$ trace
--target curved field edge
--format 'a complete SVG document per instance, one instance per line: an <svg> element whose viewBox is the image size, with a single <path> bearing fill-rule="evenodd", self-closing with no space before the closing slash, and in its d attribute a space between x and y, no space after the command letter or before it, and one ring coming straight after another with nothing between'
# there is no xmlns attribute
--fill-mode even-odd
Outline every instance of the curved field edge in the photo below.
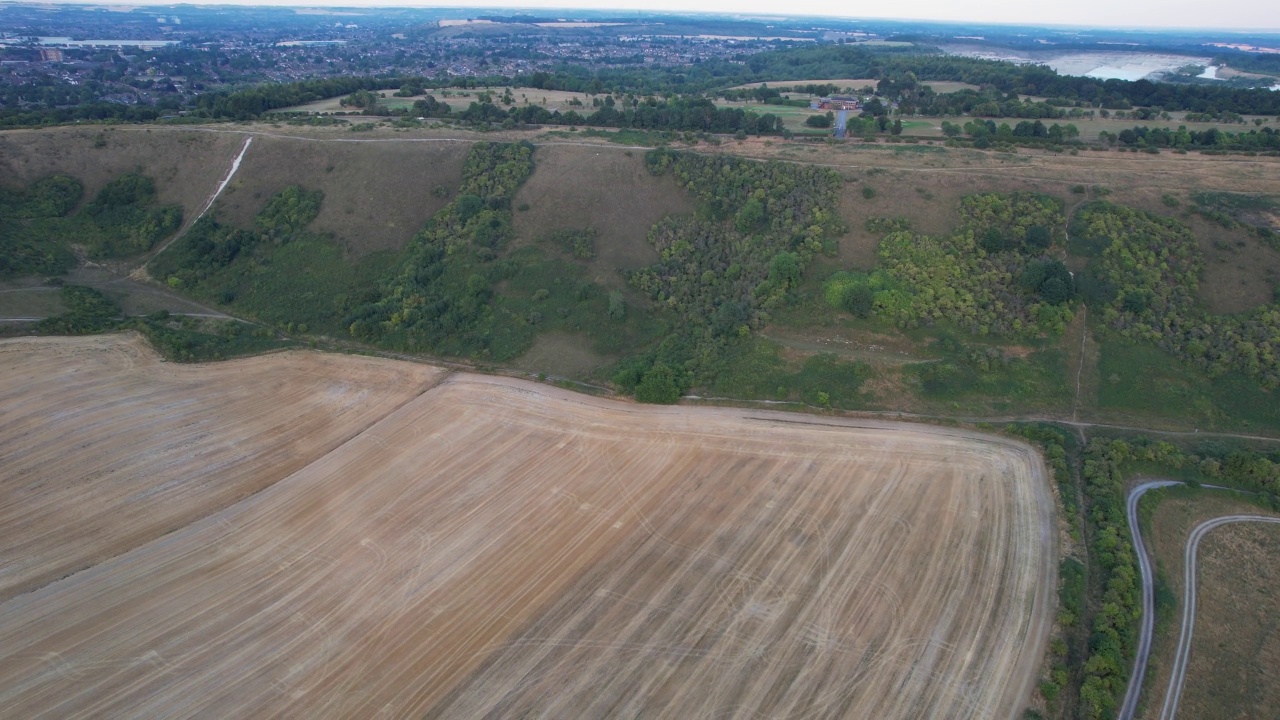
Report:
<svg viewBox="0 0 1280 720"><path fill-rule="evenodd" d="M961 430L723 409L646 407L592 398L516 380L455 374L304 468L232 506L109 561L0 605L0 697L7 707L69 715L149 712L256 714L286 707L327 715L383 708L464 716L521 709L566 714L647 706L668 713L834 712L904 717L943 711L976 717L1015 716L1024 706L1047 635L1055 581L1054 511L1039 455L1024 444Z"/></svg>

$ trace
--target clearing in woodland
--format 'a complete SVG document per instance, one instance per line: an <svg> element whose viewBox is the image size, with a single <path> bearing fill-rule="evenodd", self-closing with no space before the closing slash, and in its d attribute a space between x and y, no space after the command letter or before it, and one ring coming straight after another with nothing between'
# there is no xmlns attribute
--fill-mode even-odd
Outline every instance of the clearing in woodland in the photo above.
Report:
<svg viewBox="0 0 1280 720"><path fill-rule="evenodd" d="M16 716L369 716L385 712L396 716L927 717L1015 718L1027 704L1049 628L1056 573L1054 510L1040 457L1025 444L959 430L732 409L635 406L517 380L462 374L445 377L415 365L289 352L195 369L164 366L129 337L5 341L4 406L26 408L56 465L0 463L0 488L50 508L45 534L103 513L107 527L123 512L170 513L149 541L0 603L0 705ZM270 446L269 460L298 464L293 473L228 483L223 449L245 443ZM324 407L322 397L353 413L341 429L293 429L296 424L345 417ZM115 493L100 475L124 464L133 486ZM338 440L329 452L314 452L321 431ZM5 566L28 561L20 547L6 551ZM74 532L60 543L90 545L96 540ZM221 392L253 398L240 404L217 400ZM208 414L221 421L191 431Z"/></svg>

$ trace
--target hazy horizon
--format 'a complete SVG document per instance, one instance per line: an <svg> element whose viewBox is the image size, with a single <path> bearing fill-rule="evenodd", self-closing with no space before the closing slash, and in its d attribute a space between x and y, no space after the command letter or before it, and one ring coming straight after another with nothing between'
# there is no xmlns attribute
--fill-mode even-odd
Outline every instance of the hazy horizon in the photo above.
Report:
<svg viewBox="0 0 1280 720"><path fill-rule="evenodd" d="M229 0L177 3L160 0L54 0L50 2L0 2L4 4L22 4L143 7L152 6L202 5L269 6L307 8L421 8L536 11L545 12L565 11L703 13L773 17L780 19L803 16L831 17L853 20L891 20L1113 29L1230 31L1258 33L1280 32L1280 14L1275 5L1258 0L1225 0L1212 6L1213 22L1204 23L1205 8L1202 3L1180 0L1126 4L1103 0L1087 0L1051 6L1003 1L976 7L960 7L944 0L923 0L907 5L880 8L868 5L846 13L831 4L817 0L798 0L787 4L787 15L778 15L778 4L755 0L701 0L692 4L678 0L630 0L604 7L596 0L525 0L515 3L478 0L435 2L408 0L354 0L323 2L303 0Z"/></svg>

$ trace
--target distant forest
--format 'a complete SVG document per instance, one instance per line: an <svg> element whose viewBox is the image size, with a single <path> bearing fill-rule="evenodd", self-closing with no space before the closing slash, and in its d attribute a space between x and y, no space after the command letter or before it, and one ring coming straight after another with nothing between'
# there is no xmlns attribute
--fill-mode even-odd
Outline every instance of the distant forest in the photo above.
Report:
<svg viewBox="0 0 1280 720"><path fill-rule="evenodd" d="M992 89L1007 96L1028 95L1043 97L1056 106L1122 109L1153 106L1164 111L1280 115L1280 92L1193 84L1099 79L1061 75L1047 67L920 52L918 48L870 49L847 45L822 45L762 52L745 58L745 62L722 59L675 67L589 69L567 64L551 70L511 76L413 78L357 76L262 84L233 91L219 91L198 96L187 109L198 118L247 120L290 106L362 90L396 89L410 81L425 89L507 86L604 94L648 96L697 95L742 84L830 77L889 79L908 75L938 81L959 81ZM16 127L90 120L150 121L174 110L91 101L68 107L0 110L0 127Z"/></svg>

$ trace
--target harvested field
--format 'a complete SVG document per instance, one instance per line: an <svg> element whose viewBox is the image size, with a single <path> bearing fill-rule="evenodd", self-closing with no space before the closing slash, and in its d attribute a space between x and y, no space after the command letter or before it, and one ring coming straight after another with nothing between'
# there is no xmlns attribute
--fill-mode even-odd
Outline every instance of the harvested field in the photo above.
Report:
<svg viewBox="0 0 1280 720"><path fill-rule="evenodd" d="M1047 633L1056 576L1052 502L1039 458L1023 444L957 430L712 408L653 408L596 399L522 381L457 374L398 408L336 449L259 492L153 542L0 605L0 704L16 716L400 716L925 717L1015 717L1028 701ZM113 427L94 415L53 414L47 432L95 437ZM120 367L85 357L73 395L110 382ZM71 346L93 356L93 340L23 341L35 360ZM64 451L67 466L99 467L101 453L73 446ZM227 443L222 435L191 439L190 462L207 468L199 454ZM304 355L260 357L260 372L291 370ZM222 388L253 381L243 372L204 383ZM132 417L126 401L113 408L122 422ZM147 458L149 443L139 440L132 453ZM177 402L185 390L155 391ZM212 377L222 366L190 370Z"/></svg>
<svg viewBox="0 0 1280 720"><path fill-rule="evenodd" d="M814 79L770 81L763 83L750 83L730 88L736 90L757 88L763 85L773 88L793 87L814 84L820 85L827 84L834 85L840 88L852 88L856 90L865 87L875 88L880 80L872 78L837 78L833 79Z"/></svg>
<svg viewBox="0 0 1280 720"><path fill-rule="evenodd" d="M424 94L411 97L395 97L393 90L379 91L382 99L379 104L391 108L409 108L416 101L430 95L447 104L456 112L467 109L472 102L479 102L479 94L486 92L492 93L494 102L499 102L507 87L482 87L463 90L454 88L430 89ZM516 106L535 105L564 112L573 109L587 113L592 112L592 95L580 92L512 87L512 93ZM322 113L345 112L358 112L359 108L341 106L342 95L282 109L280 113L293 112ZM350 117L351 121L356 122L372 119L367 117ZM581 105L570 105L573 100Z"/></svg>
<svg viewBox="0 0 1280 720"><path fill-rule="evenodd" d="M441 373L430 368L372 359L294 352L202 366L165 364L136 336L100 336L78 339L17 339L0 342L0 403L6 420L0 424L0 585L1 601L131 550L261 490L325 454L424 389Z"/></svg>
<svg viewBox="0 0 1280 720"><path fill-rule="evenodd" d="M925 80L918 83L921 85L931 87L935 93L941 94L954 93L963 90L980 90L980 86L969 83L954 81L941 81Z"/></svg>

